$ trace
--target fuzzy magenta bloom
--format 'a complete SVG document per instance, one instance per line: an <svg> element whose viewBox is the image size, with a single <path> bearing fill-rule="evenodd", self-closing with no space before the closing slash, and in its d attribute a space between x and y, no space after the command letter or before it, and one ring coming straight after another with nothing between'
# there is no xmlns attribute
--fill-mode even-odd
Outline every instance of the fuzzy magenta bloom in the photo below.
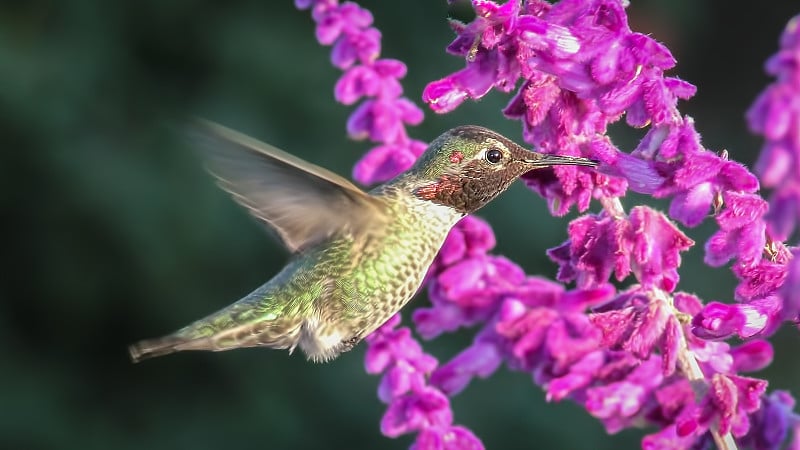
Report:
<svg viewBox="0 0 800 450"><path fill-rule="evenodd" d="M788 24L780 40L781 50L766 62L766 72L776 77L776 81L762 93L746 114L751 130L756 133L763 134L766 140L755 169L766 188L776 188L770 201L773 206L768 216L769 232L777 240L784 241L790 237L800 217L800 135L800 103L796 100L800 94L800 16L796 16Z"/></svg>
<svg viewBox="0 0 800 450"><path fill-rule="evenodd" d="M418 342L413 339L408 328L396 328L400 321L400 316L396 315L367 338L368 347L365 363L366 372L374 374L384 373L378 389L378 397L389 406L381 422L381 430L384 435L393 437L412 432L419 432L414 448L421 450L456 449L483 449L483 445L469 430L452 424L453 418L449 400L443 392L428 383L428 377L437 365L436 359L423 352Z"/></svg>
<svg viewBox="0 0 800 450"><path fill-rule="evenodd" d="M767 231L774 241L784 241L792 235L800 218L800 104L797 100L800 96L800 15L790 20L780 40L780 50L765 65L767 73L776 77L776 81L763 92L748 111L747 117L751 130L765 136L765 143L755 169L765 186L774 189L770 202L769 211L766 215ZM775 259L778 267L770 267L770 292L780 295L783 300L783 318L796 322L800 321L800 281L797 249L791 252L777 244ZM784 279L786 284L779 290Z"/></svg>
<svg viewBox="0 0 800 450"><path fill-rule="evenodd" d="M408 169L427 146L425 143L411 139L404 126L420 124L424 114L414 103L402 96L403 90L399 80L405 76L407 70L404 63L391 59L379 59L381 47L381 36L379 31L372 26L373 18L370 12L351 2L339 4L339 0L296 0L295 5L301 9L311 8L316 25L316 36L321 45L332 45L331 63L344 72L334 88L334 97L343 104L350 105L366 98L350 116L347 125L348 135L354 139L367 139L380 144L367 153L354 169L353 177L363 184L372 184L385 181Z"/></svg>
<svg viewBox="0 0 800 450"><path fill-rule="evenodd" d="M579 287L587 287L600 283L605 283L613 272L617 280L621 281L633 271L644 286L654 286L667 291L672 291L678 282L677 268L680 263L679 253L693 246L693 241L680 232L664 215L645 207L635 207L628 219L616 219L604 214L600 216L584 216L572 222L568 230L570 240L548 252L549 256L560 265L558 279L565 282L576 280Z"/></svg>
<svg viewBox="0 0 800 450"><path fill-rule="evenodd" d="M716 218L721 229L707 241L705 262L709 265L714 267L723 265L733 258L739 258L745 264L758 261L761 257L766 241L765 233L766 225L762 219L767 210L767 202L756 195L728 192L723 197L726 207Z"/></svg>
<svg viewBox="0 0 800 450"><path fill-rule="evenodd" d="M742 165L704 147L691 119L677 111L678 100L693 97L696 87L664 73L677 63L667 48L649 36L629 29L623 0L505 1L471 0L477 17L470 23L451 22L456 37L446 50L464 58L466 67L427 85L421 97L435 113L448 113L469 99L479 99L493 89L512 94L503 114L522 123L524 140L542 152L595 158L602 163L597 170L568 166L530 172L521 179L546 200L554 216L587 209L596 198L603 211L574 219L568 227L568 240L547 252L558 267L558 281L577 283L574 289L527 273L510 259L490 254L496 239L487 223L469 216L454 227L426 277L431 305L412 312L417 333L428 339L469 326L477 328L472 344L439 366L395 317L367 338L366 372L382 375L377 397L389 405L380 426L385 436L418 433L412 450L481 448L483 444L467 429L454 425L449 397L463 391L475 377L488 378L501 366L528 373L550 401L573 400L601 422L610 433L647 423L657 429L642 440L643 449L700 448L723 441L729 449L735 440L758 449L775 449L793 432L796 446L800 426L790 394L779 391L766 395L766 381L740 375L769 365L774 355L767 338L786 320L800 320L800 254L782 244L800 217L800 125L800 55L799 18L791 21L782 39L782 49L766 66L778 79L747 113L752 128L769 139L756 169L765 186L777 188L769 205L758 194L759 180ZM333 92L338 102L357 105L346 126L351 137L378 143L356 165L353 176L365 185L387 180L410 167L426 146L408 136L405 126L421 122L423 112L402 95L403 62L380 58L380 33L372 27L372 15L352 2L296 0L298 8L312 8L319 42L333 46L331 62L344 71ZM704 245L706 264L712 268L729 264L740 283L730 295L735 302L707 302L679 290L681 255L695 244L676 224L695 227L712 214L718 229ZM631 127L648 128L637 147L626 152L616 147L607 134L609 125L623 119ZM619 199L629 190L669 200L668 216L645 205L624 210ZM612 275L619 282L634 278L621 292L610 283ZM747 340L734 348L723 340L732 336Z"/></svg>
<svg viewBox="0 0 800 450"><path fill-rule="evenodd" d="M744 339L762 335L771 335L782 321L781 310L782 304L781 299L775 296L765 298L741 304L726 304L715 302L708 303L702 311L693 318L693 332L698 336L708 339L721 339L728 338L735 335Z"/></svg>
<svg viewBox="0 0 800 450"><path fill-rule="evenodd" d="M436 381L450 392L460 392L472 376L487 376L498 366L497 355L503 353L509 367L533 372L535 381L545 386L549 398L589 399L585 406L613 431L632 425L649 398L660 396L661 385L677 386L671 380L688 369L676 367L687 349L702 368L712 392L697 404L688 393L680 406L669 404L670 414L660 414L663 432L645 440L644 447L659 447L658 439L668 439L677 447L688 447L709 440L708 431L740 437L749 431L748 415L758 410L765 383L736 376L734 371L769 363L772 350L753 352L753 363L736 365L729 346L698 339L771 334L784 317L774 294L786 278L785 262L764 259L766 203L754 194L759 188L757 179L739 164L704 148L691 118L680 116L676 100L690 98L696 89L684 81L662 75L675 64L668 50L651 38L629 30L621 1L562 1L553 5L536 0L501 4L475 0L476 19L469 24L454 24L457 37L447 50L466 58L466 68L429 85L422 98L437 112L447 112L469 98L479 98L493 88L508 92L519 78L525 80L504 112L522 121L525 140L543 150L594 157L604 163L599 173L572 168L533 172L523 177L526 183L547 199L554 214L564 214L573 205L584 211L594 196L608 206L628 188L671 200L670 216L688 226L697 226L714 209L720 229L706 244L706 262L716 266L734 260L733 270L742 280L736 295L747 303L722 307L717 302L704 309L699 299L678 292L673 299L679 311L694 316L693 337L679 319L667 296L678 284L679 253L694 244L670 220L649 208L635 207L627 217L618 207L607 207L604 214L579 218L569 226L570 240L548 253L559 265L559 281L576 281L581 288L602 287L613 273L619 281L632 274L640 284L607 300L585 324L578 317L536 304L532 309L513 299L513 290L499 295L495 315L484 302L481 312L489 318L472 346L436 372ZM631 127L651 126L639 146L628 155L618 150L605 135L608 125L624 115ZM619 369L619 359L597 349L630 356L658 368L661 375L641 377L651 384L630 381ZM572 350L547 364L547 350L555 347L561 329L570 329L570 338L558 347ZM464 323L457 306L470 303L460 298L445 308L433 307L457 323ZM597 377L606 367L624 378ZM434 284L432 298L439 298Z"/></svg>

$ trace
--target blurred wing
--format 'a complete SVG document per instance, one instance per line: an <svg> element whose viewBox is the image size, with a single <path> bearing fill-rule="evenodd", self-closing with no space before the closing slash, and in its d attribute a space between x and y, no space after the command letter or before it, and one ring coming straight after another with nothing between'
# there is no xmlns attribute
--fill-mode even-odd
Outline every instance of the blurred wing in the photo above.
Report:
<svg viewBox="0 0 800 450"><path fill-rule="evenodd" d="M339 232L365 233L384 217L378 201L343 178L327 170L309 163L271 146L212 122L199 121L192 134L206 159L208 169L218 180L221 187L230 193L237 202L244 206L254 215L272 226L289 249L294 252L302 250Z"/></svg>

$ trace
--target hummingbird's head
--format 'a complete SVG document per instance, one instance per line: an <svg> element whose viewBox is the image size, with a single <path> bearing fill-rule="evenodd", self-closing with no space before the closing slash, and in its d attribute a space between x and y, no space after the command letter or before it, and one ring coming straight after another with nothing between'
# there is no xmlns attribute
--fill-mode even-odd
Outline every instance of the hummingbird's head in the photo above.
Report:
<svg viewBox="0 0 800 450"><path fill-rule="evenodd" d="M596 162L584 158L543 154L530 151L497 133L479 126L460 126L446 132L433 141L425 152L410 171L418 178L418 184L412 191L417 198L451 207L460 212L466 214L476 211L508 188L520 175L535 169L557 165L570 165L597 166Z"/></svg>

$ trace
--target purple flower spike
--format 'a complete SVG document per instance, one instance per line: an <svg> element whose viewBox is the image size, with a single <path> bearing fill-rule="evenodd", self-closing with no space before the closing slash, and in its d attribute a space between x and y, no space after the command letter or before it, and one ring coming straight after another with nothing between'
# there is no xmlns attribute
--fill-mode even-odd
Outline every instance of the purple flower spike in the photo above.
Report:
<svg viewBox="0 0 800 450"><path fill-rule="evenodd" d="M795 16L788 24L781 38L779 52L766 62L766 72L776 77L776 81L763 92L751 107L747 114L748 122L752 131L764 135L765 143L755 169L765 186L775 188L770 202L773 206L767 218L769 232L772 237L781 241L788 239L794 230L796 222L800 219L800 211L797 206L800 195L800 172L797 168L800 161L800 104L796 101L800 93L800 16Z"/></svg>
<svg viewBox="0 0 800 450"><path fill-rule="evenodd" d="M786 282L783 286L781 292L783 299L783 314L785 319L797 322L800 321L800 249L795 249L792 253L792 259L788 266Z"/></svg>
<svg viewBox="0 0 800 450"><path fill-rule="evenodd" d="M738 375L767 367L775 354L766 340L784 320L800 321L800 253L780 242L791 235L800 216L800 102L800 16L788 24L779 53L768 62L767 71L778 78L747 113L752 128L767 138L756 172L774 193L769 205L758 196L759 180L743 166L705 148L691 118L677 111L678 100L691 98L697 89L685 81L664 74L677 63L668 49L649 36L629 29L624 0L505 1L471 0L477 17L470 23L450 22L457 36L447 50L464 58L465 67L426 86L422 99L436 113L450 112L469 99L479 99L493 89L512 94L503 114L521 122L524 140L541 152L595 158L599 168L562 167L525 173L522 181L545 198L553 215L566 215L573 206L582 213L597 199L602 212L577 218L568 226L568 241L547 252L558 265L558 281L576 283L576 289L526 274L516 263L491 253L496 239L487 223L468 216L453 228L426 276L430 305L412 312L416 331L426 339L469 326L477 328L472 343L439 366L396 316L366 338L365 371L381 375L377 395L388 406L380 427L387 437L416 432L413 450L483 449L482 443L468 430L454 424L449 396L458 394L476 377L489 377L502 365L527 373L551 401L573 400L599 419L609 432L646 424L659 429L642 440L643 449L700 448L734 440L757 449L776 449L787 439L800 450L800 420L792 411L795 399L780 391L765 395L766 382ZM344 71L333 92L338 102L355 107L346 127L351 137L376 143L353 169L354 178L364 184L382 183L408 169L427 146L410 138L405 127L422 121L422 111L401 95L406 66L398 60L380 59L381 37L369 12L354 3L335 0L295 0L297 8L311 8L319 42L332 46L331 62ZM711 215L719 229L705 245L705 262L713 267L729 264L739 281L732 303L708 302L678 290L680 255L694 244L671 220L693 228ZM624 119L629 126L649 129L633 152L618 148L607 134L609 125ZM625 210L619 200L628 190L669 200L669 217L644 205ZM634 277L622 293L609 283L612 274L618 282ZM735 347L722 341L732 336L746 340Z"/></svg>
<svg viewBox="0 0 800 450"><path fill-rule="evenodd" d="M312 8L312 16L317 24L316 33L318 41L324 45L332 45L331 62L344 72L334 88L334 96L341 103L351 105L366 98L353 112L347 123L348 135L355 139L368 139L379 144L374 148L357 164L353 174L355 179L364 184L372 184L386 181L408 169L427 146L423 143L409 138L405 129L405 125L415 125L421 122L424 114L416 105L402 96L403 92L399 80L405 76L407 69L402 62L390 59L379 59L381 44L381 33L372 26L373 18L370 12L351 2L340 3L336 0L320 0L316 1L297 1L296 6L301 9Z"/></svg>
<svg viewBox="0 0 800 450"><path fill-rule="evenodd" d="M436 359L424 353L418 343L412 338L409 328L395 329L400 321L399 314L395 316L366 338L369 345L365 359L367 373L384 373L378 391L379 398L389 405L381 423L381 430L384 435L393 437L412 432L418 432L416 448L423 449L454 448L449 446L437 447L442 441L436 438L455 439L471 448L482 449L482 444L472 433L462 427L452 426L452 413L449 400L442 391L428 384L428 378L437 365Z"/></svg>

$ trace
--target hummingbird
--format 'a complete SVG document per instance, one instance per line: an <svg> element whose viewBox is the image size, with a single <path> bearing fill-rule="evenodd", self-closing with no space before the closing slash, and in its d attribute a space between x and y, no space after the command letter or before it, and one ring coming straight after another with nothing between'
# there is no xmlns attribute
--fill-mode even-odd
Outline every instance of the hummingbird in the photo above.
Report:
<svg viewBox="0 0 800 450"><path fill-rule="evenodd" d="M128 348L134 362L179 351L192 350L224 351L236 348L262 347L293 350L299 346L310 361L321 362L330 360L353 347L397 312L414 296L451 228L465 215L473 213L505 191L513 181L526 172L557 165L597 166L597 161L578 157L551 155L530 151L494 131L478 126L458 126L437 137L409 170L367 192L332 172L218 124L202 121L192 133L210 172L233 199L272 229L293 255L285 267L270 280L236 302L167 336L138 342Z"/></svg>

